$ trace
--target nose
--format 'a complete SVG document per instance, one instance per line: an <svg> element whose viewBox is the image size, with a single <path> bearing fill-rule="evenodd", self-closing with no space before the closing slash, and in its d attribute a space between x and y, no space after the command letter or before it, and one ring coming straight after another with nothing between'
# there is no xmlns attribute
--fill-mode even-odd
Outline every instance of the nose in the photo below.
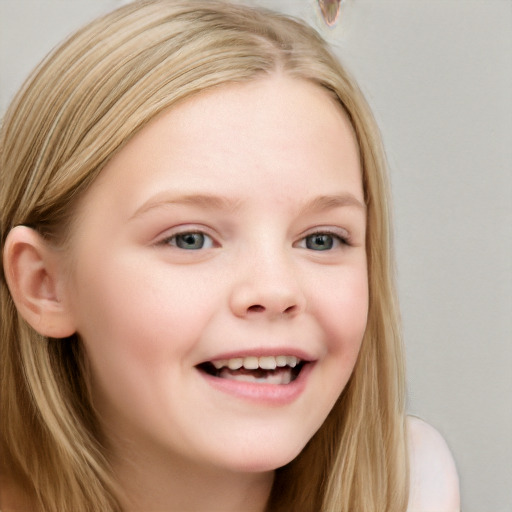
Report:
<svg viewBox="0 0 512 512"><path fill-rule="evenodd" d="M230 306L234 315L241 318L266 318L270 319L283 318L292 318L305 309L305 297L297 275L291 263L284 258L274 257L264 258L257 258L245 263L244 268L236 278L230 297Z"/></svg>

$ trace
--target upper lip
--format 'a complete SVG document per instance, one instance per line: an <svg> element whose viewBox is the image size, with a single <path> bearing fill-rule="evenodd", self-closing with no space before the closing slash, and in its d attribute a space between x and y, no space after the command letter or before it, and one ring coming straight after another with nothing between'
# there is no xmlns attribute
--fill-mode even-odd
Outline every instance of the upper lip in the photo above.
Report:
<svg viewBox="0 0 512 512"><path fill-rule="evenodd" d="M249 357L288 356L293 356L304 362L314 362L316 359L313 355L295 347L271 347L265 348L259 347L261 348L250 348L216 354L200 363L201 364L216 361Z"/></svg>

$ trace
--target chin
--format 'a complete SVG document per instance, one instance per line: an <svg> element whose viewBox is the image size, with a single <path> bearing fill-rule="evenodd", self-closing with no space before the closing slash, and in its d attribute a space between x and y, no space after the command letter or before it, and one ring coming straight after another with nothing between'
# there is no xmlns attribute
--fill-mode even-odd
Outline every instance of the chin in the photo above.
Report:
<svg viewBox="0 0 512 512"><path fill-rule="evenodd" d="M273 471L288 464L299 455L304 447L304 444L299 447L271 451L260 448L255 450L255 454L247 453L238 457L232 463L236 472L249 473L261 473Z"/></svg>

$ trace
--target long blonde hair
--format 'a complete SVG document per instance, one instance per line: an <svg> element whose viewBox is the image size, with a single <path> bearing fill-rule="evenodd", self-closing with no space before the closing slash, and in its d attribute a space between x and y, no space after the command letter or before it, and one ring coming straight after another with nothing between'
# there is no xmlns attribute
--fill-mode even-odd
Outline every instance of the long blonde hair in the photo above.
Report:
<svg viewBox="0 0 512 512"><path fill-rule="evenodd" d="M324 424L296 459L277 471L268 506L268 511L335 512L404 511L407 503L408 475L404 420L404 370L393 277L385 162L377 127L358 88L315 31L300 22L278 14L211 0L146 0L125 6L83 28L41 63L18 94L6 114L0 133L0 230L2 250L10 228L24 224L57 241L69 225L75 203L114 154L160 112L201 91L227 83L249 81L279 69L290 76L308 80L330 91L350 117L360 149L367 214L367 247L370 299L367 330L353 375ZM38 508L45 512L119 511L115 483L102 450L101 433L88 397L83 368L84 358L79 338L49 339L38 334L18 315L7 287L2 266L1 285L0 406L0 450L7 466L33 492Z"/></svg>

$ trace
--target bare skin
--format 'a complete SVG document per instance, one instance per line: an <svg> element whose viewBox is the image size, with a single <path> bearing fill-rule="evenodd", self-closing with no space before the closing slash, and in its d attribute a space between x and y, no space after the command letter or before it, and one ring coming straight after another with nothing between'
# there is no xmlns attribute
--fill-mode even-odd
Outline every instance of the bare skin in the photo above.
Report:
<svg viewBox="0 0 512 512"><path fill-rule="evenodd" d="M19 480L3 468L0 472L0 510L3 512L27 511L36 512L35 502L34 498L24 485Z"/></svg>
<svg viewBox="0 0 512 512"><path fill-rule="evenodd" d="M407 512L460 512L460 501L458 477L455 465L449 450L439 433L428 424L417 418L408 418L408 434L411 468L410 494ZM264 475L259 479L247 478L245 484L238 478L234 478L235 494L230 496L230 502L222 502L226 497L223 492L219 492L220 488L226 489L226 483L216 479L214 475L209 475L208 480L199 481L199 475L195 475L196 479L191 489L202 489L203 502L198 510L226 512L243 510L248 512L264 510L265 501L264 497L269 491L269 480ZM25 488L4 472L0 476L0 510L4 512L35 511L35 507ZM131 465L124 468L122 478L140 482L140 491L144 490L149 499L157 498L157 482L149 483L139 469L134 458ZM173 475L161 475L163 488L172 487ZM132 501L132 505L124 504L124 511L137 510ZM138 505L138 510L148 508L142 500ZM186 504L181 504L180 511L189 510ZM163 504L160 509L167 510ZM214 509L216 503L218 507L226 507Z"/></svg>
<svg viewBox="0 0 512 512"><path fill-rule="evenodd" d="M42 334L58 338L78 332L89 362L92 401L102 424L125 510L208 511L264 511L275 471L295 458L323 423L349 379L355 364L366 325L368 308L368 280L365 242L366 214L358 148L349 119L323 88L278 74L261 80L209 91L166 112L135 136L107 165L78 206L68 251L53 251L23 225L11 231L6 253L18 260L14 276L25 275L16 295L29 323ZM45 278L41 279L41 253L48 263ZM241 360L245 368L231 366ZM25 300L36 289L36 298Z"/></svg>
<svg viewBox="0 0 512 512"><path fill-rule="evenodd" d="M257 474L252 473L220 472L213 468L198 471L196 467L191 467L185 460L170 467L163 462L158 467L165 467L168 471L149 474L145 469L148 461L145 453L134 454L132 450L129 463L114 464L118 471L117 476L127 493L120 498L124 512L137 512L143 510L152 510L190 512L238 512L242 510L248 512L264 512L274 476L269 472ZM169 508L170 496L173 496L172 508Z"/></svg>
<svg viewBox="0 0 512 512"><path fill-rule="evenodd" d="M57 298L45 335L59 338L78 332L83 339L91 368L93 400L103 425L113 468L122 491L121 502L124 512L155 510L169 512L264 512L276 470L297 456L325 419L352 373L366 324L368 296L365 236L366 219L358 150L349 121L323 90L309 83L277 76L264 81L221 89L183 104L144 129L114 158L88 192L81 206L73 246L72 268L43 283L43 305ZM422 422L412 419L409 428L412 472L410 512L451 512L459 509L456 472L450 454L439 434ZM213 378L201 368L206 363L249 357L263 359L298 355L310 369L299 385L240 381L227 371ZM37 247L28 228L20 227L12 234L5 254L16 254L12 244L31 250L26 275L40 276ZM23 502L26 493L11 480L2 484L1 511L35 510ZM39 288L19 286L19 296ZM40 327L44 311L32 320ZM49 262L62 257L50 254Z"/></svg>
<svg viewBox="0 0 512 512"><path fill-rule="evenodd" d="M408 433L410 468L410 490L408 512L458 512L460 508L459 482L456 467L452 456L443 438L433 427L416 417L408 417Z"/></svg>

